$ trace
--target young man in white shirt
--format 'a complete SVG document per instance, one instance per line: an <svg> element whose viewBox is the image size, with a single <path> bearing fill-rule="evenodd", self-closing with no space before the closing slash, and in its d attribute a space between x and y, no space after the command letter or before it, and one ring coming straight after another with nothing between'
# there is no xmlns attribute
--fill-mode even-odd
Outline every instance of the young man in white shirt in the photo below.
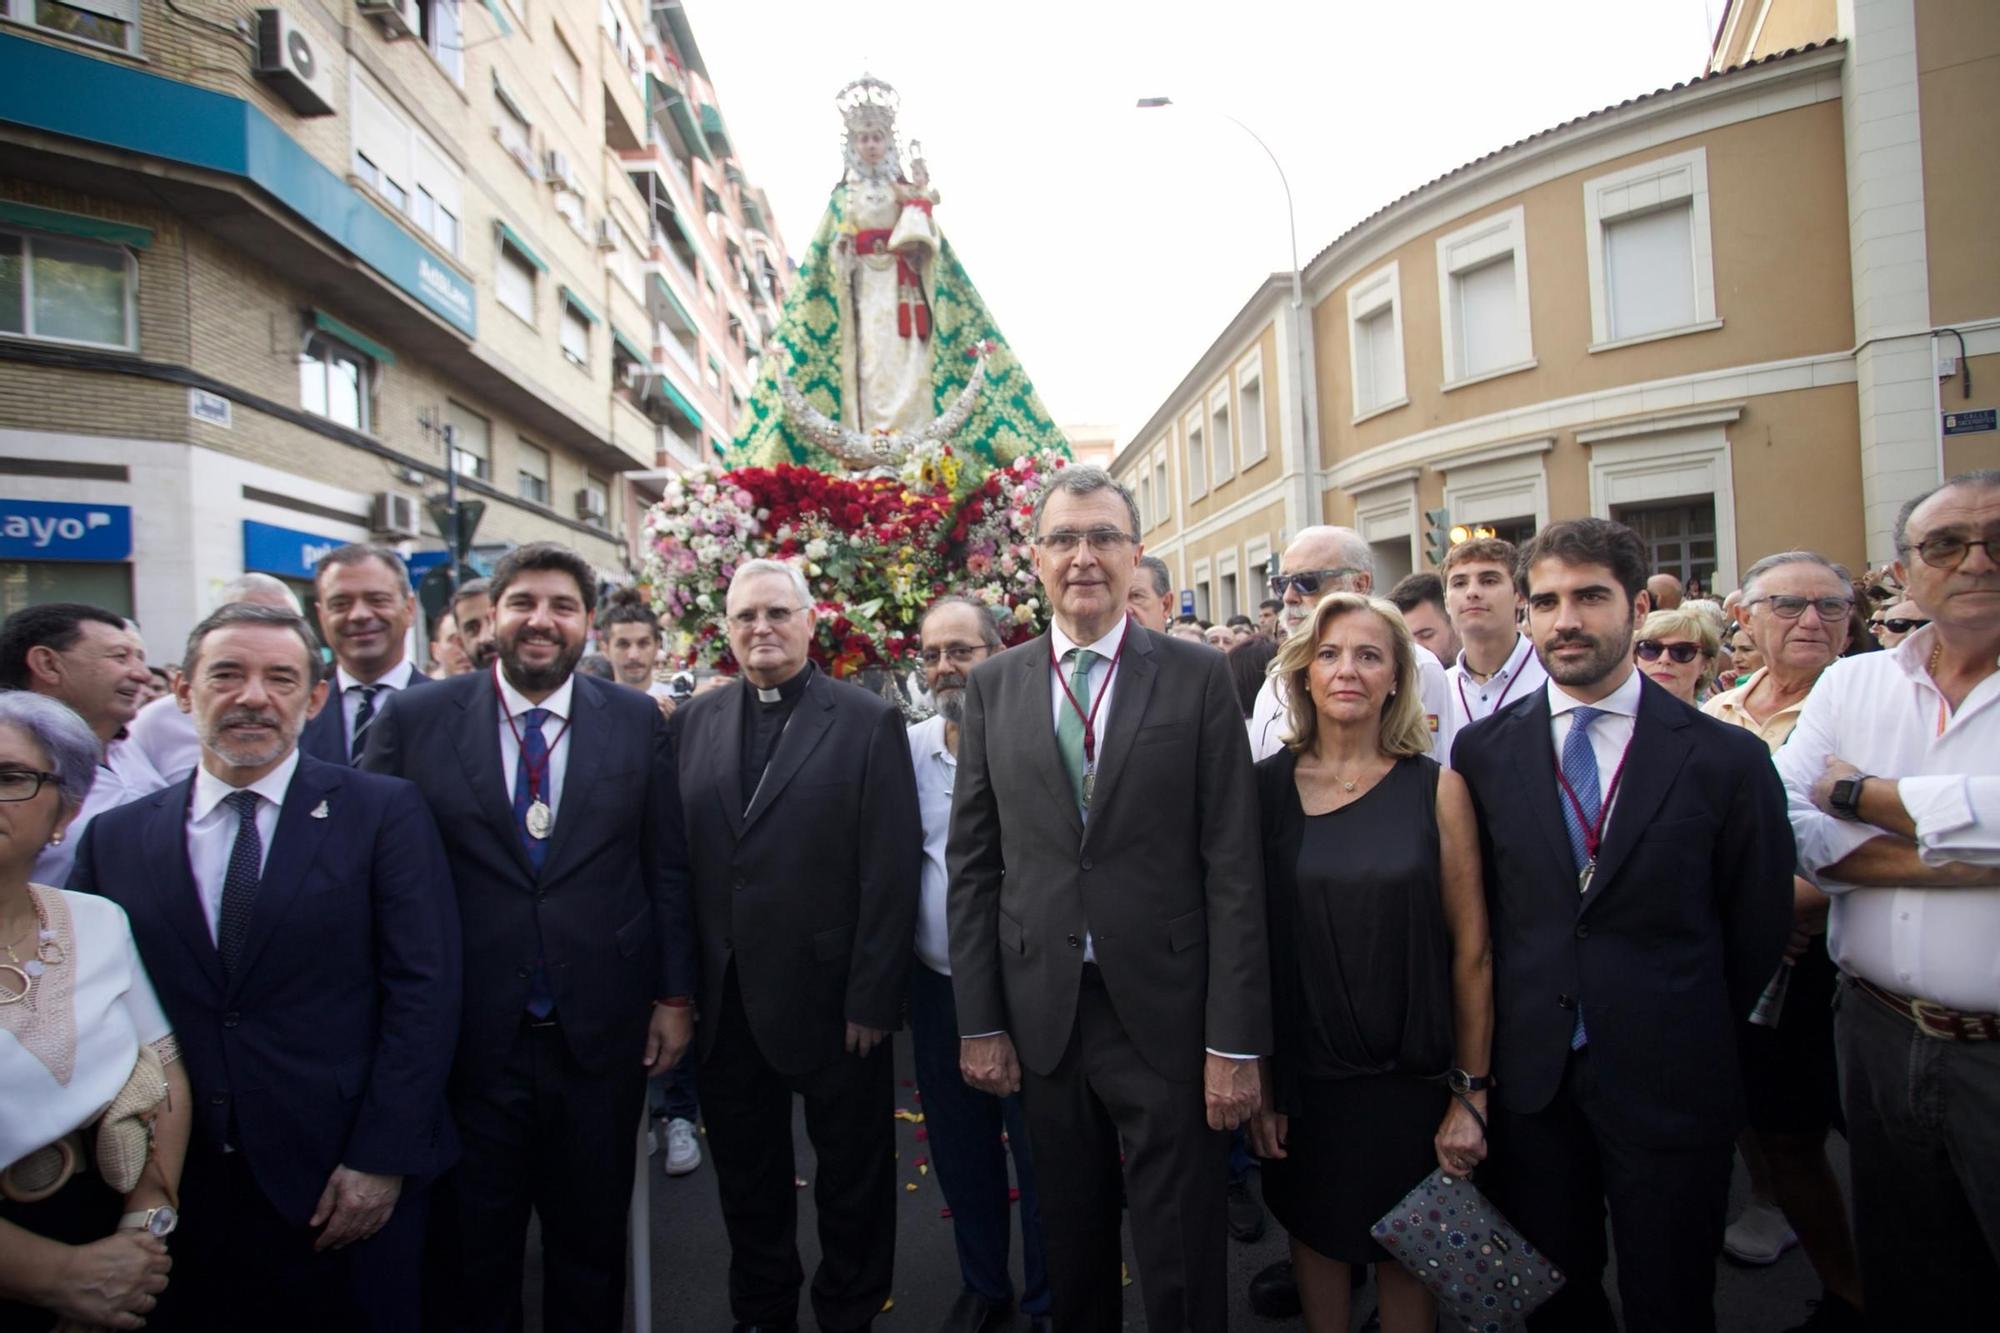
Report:
<svg viewBox="0 0 2000 1333"><path fill-rule="evenodd" d="M2000 648L2000 470L1964 474L1905 505L1897 520L1898 575L1931 623L1891 650L1842 659L1821 675L1776 762L1788 794L1800 865L1831 896L1828 947L1842 974L1835 1011L1835 1035L1852 1168L1856 1241L1866 1304L1874 1316L1910 1328L1955 1327L1978 1321L1976 1301L2000 1281L2000 968Z"/></svg>
<svg viewBox="0 0 2000 1333"><path fill-rule="evenodd" d="M1533 694L1549 677L1529 640L1518 628L1523 600L1517 584L1517 552L1512 543L1496 538L1475 538L1451 549L1441 569L1447 612L1461 646L1455 662L1447 670L1446 704L1452 711L1455 732Z"/></svg>

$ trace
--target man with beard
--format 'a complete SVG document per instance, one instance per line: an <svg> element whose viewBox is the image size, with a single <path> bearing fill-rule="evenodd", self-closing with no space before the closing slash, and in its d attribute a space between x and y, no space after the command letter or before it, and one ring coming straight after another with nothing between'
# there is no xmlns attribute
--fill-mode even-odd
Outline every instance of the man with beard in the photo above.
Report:
<svg viewBox="0 0 2000 1333"><path fill-rule="evenodd" d="M673 1066L691 1038L694 973L685 848L673 759L664 721L649 698L608 681L577 674L595 599L596 573L577 553L552 543L530 543L501 557L490 580L497 664L394 697L370 728L360 766L416 780L442 831L466 935L464 1019L451 1086L451 1106L464 1143L463 1159L440 1193L427 1329L519 1329L525 1237L531 1211L540 1216L545 1328L614 1333L623 1325L627 1216L645 1077Z"/></svg>
<svg viewBox="0 0 2000 1333"><path fill-rule="evenodd" d="M910 995L913 1064L924 1105L928 1142L952 1221L963 1289L941 1333L970 1333L1011 1326L1012 1288L1008 1267L1011 1225L1007 1155L1011 1147L1018 1184L1025 1288L1020 1306L1040 1333L1049 1326L1049 1298L1031 1153L1018 1093L1000 1097L969 1087L958 1068L959 1034L950 973L945 855L967 675L1002 646L1003 639L992 610L980 600L950 595L932 604L918 627L926 686L939 712L908 731L925 842L920 905Z"/></svg>
<svg viewBox="0 0 2000 1333"><path fill-rule="evenodd" d="M318 642L303 619L286 610L235 603L210 614L190 635L175 693L204 747L199 769L177 784L99 817L83 839L69 887L110 897L127 911L139 953L177 1038L193 1091L194 1119L183 1173L172 1281L148 1328L417 1330L427 1187L455 1151L442 1095L459 1016L460 936L436 825L409 783L318 761L296 749L302 726L325 701ZM174 1230L157 1212L143 1224Z"/></svg>
<svg viewBox="0 0 2000 1333"><path fill-rule="evenodd" d="M1550 680L1541 689L1460 732L1453 758L1478 812L1495 969L1491 1181L1499 1208L1568 1275L1567 1285L1529 1320L1531 1330L1597 1330L1615 1327L1603 1284L1608 1205L1625 1328L1690 1333L1714 1329L1714 1265L1723 1230L1734 1138L1745 1118L1735 1030L1775 968L1789 931L1793 851L1777 776L1759 739L1687 708L1633 667L1633 628L1648 610L1645 544L1625 526L1592 517L1548 526L1521 551L1518 577L1528 604L1528 631Z"/></svg>
<svg viewBox="0 0 2000 1333"><path fill-rule="evenodd" d="M797 1251L793 1106L799 1097L816 1155L815 1196L822 1259L810 1290L816 1325L829 1333L868 1329L892 1291L896 1204L893 1062L889 1035L900 1023L918 903L922 845L909 746L900 711L879 696L828 679L808 658L816 620L808 587L797 569L768 559L739 565L725 597L727 635L742 683L690 699L673 716L700 929L700 1095L730 1245L729 1296L738 1330L796 1330L803 1273Z"/></svg>
<svg viewBox="0 0 2000 1333"><path fill-rule="evenodd" d="M460 585L454 596L451 611L455 621L460 650L474 672L489 671L497 655L491 581L485 578L477 578Z"/></svg>
<svg viewBox="0 0 2000 1333"><path fill-rule="evenodd" d="M105 746L105 756L87 797L66 833L53 839L35 859L33 881L59 888L69 875L74 851L90 822L100 813L162 788L166 781L128 738L127 727L140 710L143 692L151 680L143 642L133 625L111 611L77 603L54 603L25 608L10 615L0 627L0 688L29 690L60 701L78 715Z"/></svg>
<svg viewBox="0 0 2000 1333"><path fill-rule="evenodd" d="M350 763L359 756L369 726L394 692L430 684L407 657L406 638L418 606L402 556L385 546L358 544L342 545L321 558L315 568L318 619L335 658L329 703L310 720L299 742L301 750L327 762Z"/></svg>

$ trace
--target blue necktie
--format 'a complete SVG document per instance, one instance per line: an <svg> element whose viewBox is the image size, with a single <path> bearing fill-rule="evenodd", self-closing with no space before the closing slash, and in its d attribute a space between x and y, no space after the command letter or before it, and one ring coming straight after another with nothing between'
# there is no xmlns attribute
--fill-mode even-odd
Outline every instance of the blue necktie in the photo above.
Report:
<svg viewBox="0 0 2000 1333"><path fill-rule="evenodd" d="M1561 767L1569 792L1562 800L1564 820L1579 877L1590 859L1585 830L1595 826L1602 805L1596 758L1588 734L1590 726L1605 710L1579 706L1570 711L1571 724L1563 747ZM1571 1043L1572 1049L1580 1049L1588 1042L1582 1011L1579 1005Z"/></svg>
<svg viewBox="0 0 2000 1333"><path fill-rule="evenodd" d="M547 856L547 841L533 836L528 830L527 815L536 795L553 809L552 793L547 789L550 781L549 750L542 729L550 714L548 709L534 708L521 715L520 751L517 762L513 794L513 808L518 834L531 866L539 873ZM538 923L537 955L531 975L526 1011L536 1019L546 1019L555 1009L555 1001L540 943ZM536 782L531 792L530 771L536 775Z"/></svg>
<svg viewBox="0 0 2000 1333"><path fill-rule="evenodd" d="M240 822L226 870L217 926L217 945L225 974L232 972L246 943L252 910L261 880L262 842L256 823L256 815L261 797L253 791L239 789L223 799L236 813Z"/></svg>

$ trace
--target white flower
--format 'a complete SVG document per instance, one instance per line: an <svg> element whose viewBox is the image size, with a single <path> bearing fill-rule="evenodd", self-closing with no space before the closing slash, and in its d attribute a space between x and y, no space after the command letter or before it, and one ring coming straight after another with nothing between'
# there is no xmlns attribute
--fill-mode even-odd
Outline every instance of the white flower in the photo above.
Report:
<svg viewBox="0 0 2000 1333"><path fill-rule="evenodd" d="M816 561L824 560L828 555L830 551L829 543L823 538L814 538L805 545L805 555L811 560Z"/></svg>
<svg viewBox="0 0 2000 1333"><path fill-rule="evenodd" d="M707 593L702 593L695 598L695 605L704 612L709 612L713 610L714 604L712 596Z"/></svg>

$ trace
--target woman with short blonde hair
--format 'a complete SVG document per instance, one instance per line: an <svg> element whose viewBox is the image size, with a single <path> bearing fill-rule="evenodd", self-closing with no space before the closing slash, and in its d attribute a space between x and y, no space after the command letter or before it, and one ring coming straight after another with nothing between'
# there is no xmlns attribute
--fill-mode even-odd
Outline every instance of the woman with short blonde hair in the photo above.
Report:
<svg viewBox="0 0 2000 1333"><path fill-rule="evenodd" d="M1708 616L1684 603L1681 607L1650 612L1639 627L1633 642L1637 668L1681 701L1697 707L1711 689L1721 646L1719 633Z"/></svg>

